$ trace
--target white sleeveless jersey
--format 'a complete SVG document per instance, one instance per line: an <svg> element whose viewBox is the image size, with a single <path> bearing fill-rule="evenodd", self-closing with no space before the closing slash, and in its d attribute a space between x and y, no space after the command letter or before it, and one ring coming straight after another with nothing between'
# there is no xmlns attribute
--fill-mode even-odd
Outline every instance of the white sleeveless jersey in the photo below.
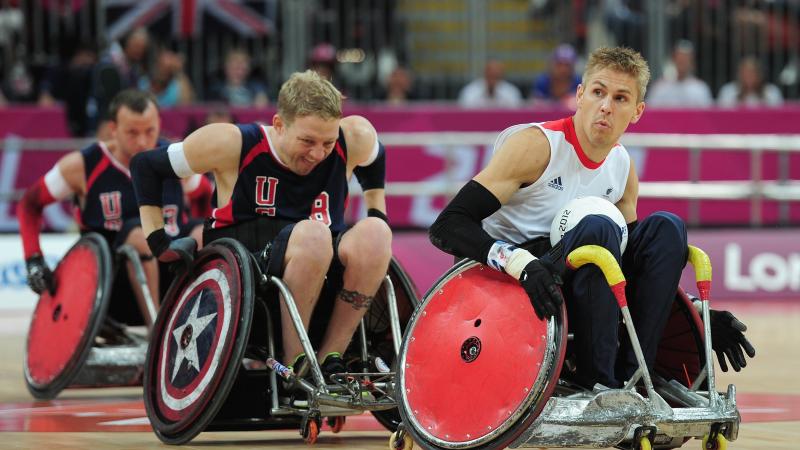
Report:
<svg viewBox="0 0 800 450"><path fill-rule="evenodd" d="M504 206L483 221L483 228L495 239L520 244L535 238L549 235L552 220L562 207L572 199L585 196L595 196L607 199L612 203L617 203L623 195L630 169L630 158L624 147L619 144L615 145L607 157L600 163L592 162L582 150L576 136L572 116L557 121L516 125L506 129L498 137L494 146L496 152L509 136L519 131L535 126L544 132L550 144L551 153L548 165L539 179L532 184L518 190Z"/></svg>

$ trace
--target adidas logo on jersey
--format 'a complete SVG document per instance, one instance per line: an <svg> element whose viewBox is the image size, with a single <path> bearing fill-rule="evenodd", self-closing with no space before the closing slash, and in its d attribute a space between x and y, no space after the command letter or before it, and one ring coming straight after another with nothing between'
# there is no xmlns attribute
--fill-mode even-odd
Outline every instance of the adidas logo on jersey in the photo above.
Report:
<svg viewBox="0 0 800 450"><path fill-rule="evenodd" d="M562 190L564 189L560 175L549 182L548 185L550 187L556 189L560 191L564 191Z"/></svg>

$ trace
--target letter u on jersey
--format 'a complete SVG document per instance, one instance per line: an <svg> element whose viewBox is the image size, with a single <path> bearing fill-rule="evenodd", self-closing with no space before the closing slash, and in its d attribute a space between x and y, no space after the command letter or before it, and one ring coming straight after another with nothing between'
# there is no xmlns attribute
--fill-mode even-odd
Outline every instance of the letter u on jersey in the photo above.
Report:
<svg viewBox="0 0 800 450"><path fill-rule="evenodd" d="M274 207L276 196L277 187L279 180L274 177L256 176L256 190L255 201L258 206L256 209L256 213L263 214L271 216L275 216L275 207Z"/></svg>

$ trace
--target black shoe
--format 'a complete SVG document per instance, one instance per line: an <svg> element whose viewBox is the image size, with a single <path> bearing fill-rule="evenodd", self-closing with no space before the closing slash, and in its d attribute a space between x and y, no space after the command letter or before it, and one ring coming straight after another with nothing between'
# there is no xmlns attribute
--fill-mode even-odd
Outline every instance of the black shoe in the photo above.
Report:
<svg viewBox="0 0 800 450"><path fill-rule="evenodd" d="M334 352L327 355L320 365L323 376L326 383L331 383L331 375L339 374L347 372L346 366L339 353Z"/></svg>

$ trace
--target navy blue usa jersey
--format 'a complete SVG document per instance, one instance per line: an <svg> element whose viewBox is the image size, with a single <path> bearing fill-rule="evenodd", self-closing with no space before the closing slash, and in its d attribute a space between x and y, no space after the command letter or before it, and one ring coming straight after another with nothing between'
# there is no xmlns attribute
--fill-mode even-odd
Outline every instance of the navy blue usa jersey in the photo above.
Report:
<svg viewBox="0 0 800 450"><path fill-rule="evenodd" d="M344 215L348 195L347 176L347 152L343 133L341 129L333 151L307 175L302 176L293 172L279 160L267 136L266 127L258 124L238 125L242 135L242 146L239 164L239 175L228 204L221 208L217 208L216 195L213 196L215 207L212 214L211 228L221 228L265 216L296 222L306 219L318 220L326 224L334 233L345 230Z"/></svg>
<svg viewBox="0 0 800 450"><path fill-rule="evenodd" d="M78 202L78 209L76 217L82 230L89 231L119 231L127 220L140 218L129 169L114 158L105 144L101 142L97 142L80 151L84 161L86 184L86 196ZM179 180L175 179L164 180L163 191L163 203L165 230L170 236L177 236L180 231L179 226L189 220L184 205L183 190Z"/></svg>

